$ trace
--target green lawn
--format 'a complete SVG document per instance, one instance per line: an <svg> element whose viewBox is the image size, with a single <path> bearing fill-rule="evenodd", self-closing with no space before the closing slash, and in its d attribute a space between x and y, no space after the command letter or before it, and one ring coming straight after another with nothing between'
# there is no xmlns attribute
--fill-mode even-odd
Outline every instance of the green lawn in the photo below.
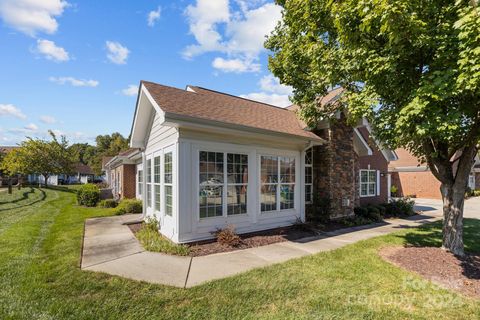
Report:
<svg viewBox="0 0 480 320"><path fill-rule="evenodd" d="M12 196L0 192L0 319L151 319L168 318L175 319L194 318L198 319L235 318L256 319L260 318L319 319L427 319L431 318L470 319L480 317L480 303L439 288L383 261L377 255L378 247L408 243L440 245L438 225L425 227L419 230L403 230L396 234L372 239L331 252L311 256L251 272L190 289L182 289L136 282L107 275L80 271L79 264L84 219L113 213L111 210L76 207L74 193L57 190L28 189L18 191ZM466 245L469 251L480 251L480 225L478 221L468 220L466 224Z"/></svg>

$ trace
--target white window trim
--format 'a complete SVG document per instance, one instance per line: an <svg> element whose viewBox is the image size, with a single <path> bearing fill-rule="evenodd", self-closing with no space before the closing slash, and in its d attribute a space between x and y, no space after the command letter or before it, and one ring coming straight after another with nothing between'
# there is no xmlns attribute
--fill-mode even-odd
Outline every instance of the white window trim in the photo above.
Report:
<svg viewBox="0 0 480 320"><path fill-rule="evenodd" d="M379 195L379 185L380 187L379 180L379 173L381 173L377 170L369 169L360 169L359 172L359 194L361 198L372 197L374 197ZM361 178L362 176L362 172L367 172L368 181L362 183ZM366 195L362 195L362 187L361 189L362 184L367 184L367 193ZM375 172L376 181L371 183L370 178L370 172ZM375 185L375 192L372 194L369 193L370 187L369 189L369 185L374 183Z"/></svg>
<svg viewBox="0 0 480 320"><path fill-rule="evenodd" d="M260 191L258 195L259 199L259 211L261 215L269 214L277 212L283 212L288 211L295 210L297 206L297 201L296 197L298 185L297 184L297 176L298 172L297 161L297 157L289 155L279 155L259 154L258 171L259 183ZM261 178L261 161L262 157L277 157L277 183L262 183ZM276 185L276 210L272 210L264 211L261 210L261 189L262 185ZM295 180L294 182L284 183L281 182L281 173L280 158L294 158ZM293 208L281 209L281 185L294 185L294 204Z"/></svg>
<svg viewBox="0 0 480 320"><path fill-rule="evenodd" d="M306 201L307 189L306 187L304 188L305 192L305 204L312 204L313 202L313 163L314 159L313 146L305 151L304 160L304 181L305 181L304 185L306 186L310 186L310 201ZM311 168L311 182L309 183L306 182L306 168ZM311 150L311 163L307 165L306 159L306 155L309 150Z"/></svg>
<svg viewBox="0 0 480 320"><path fill-rule="evenodd" d="M231 151L217 150L210 148L199 148L196 152L197 165L196 194L198 199L200 188L200 181L199 177L200 173L200 152L204 152L223 153L223 184L215 184L215 186L222 186L222 216L200 217L200 204L197 198L196 203L197 219L200 221L212 220L222 218L231 218L235 217L248 216L249 201L250 183L251 179L250 166L250 159L251 155L247 152L239 151ZM228 183L227 156L229 154L236 154L243 155L247 156L247 165L248 179L247 183L236 183L230 184ZM228 188L230 186L247 186L247 212L239 214L228 215L228 202L227 204Z"/></svg>
<svg viewBox="0 0 480 320"><path fill-rule="evenodd" d="M152 193L152 208L154 213L160 215L163 211L163 196L162 192L163 176L163 156L162 151L158 151L153 154L151 159L152 161L152 179L151 183ZM160 158L160 170L159 174L160 176L160 181L159 183L155 183L155 158L158 158L156 157ZM160 187L160 208L157 208L156 203L156 194L155 189L156 185Z"/></svg>
<svg viewBox="0 0 480 320"><path fill-rule="evenodd" d="M152 211L150 212L154 212L153 199L153 154L151 154L147 157L145 165L145 186L146 186L144 191L145 193L145 200L147 204L146 207ZM150 161L150 170L148 170L148 161ZM150 201L148 201L148 195L150 192ZM150 183L148 180L149 176L150 178Z"/></svg>
<svg viewBox="0 0 480 320"><path fill-rule="evenodd" d="M174 209L175 203L174 177L175 157L174 150L171 148L166 148L163 150L163 154L161 158L161 201L163 202L162 206L164 214L163 213L164 217L173 217L175 208ZM169 153L171 154L171 166L172 164L171 173L172 176L170 184L165 182L165 154ZM167 187L171 187L171 195L172 199L171 204L171 210L170 214L167 214L167 202L166 195L167 195L165 191Z"/></svg>

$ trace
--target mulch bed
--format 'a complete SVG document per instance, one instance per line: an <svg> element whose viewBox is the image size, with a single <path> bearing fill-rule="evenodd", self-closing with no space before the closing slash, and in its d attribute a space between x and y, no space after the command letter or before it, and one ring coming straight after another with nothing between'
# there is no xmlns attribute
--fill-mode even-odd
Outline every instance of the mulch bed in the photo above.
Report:
<svg viewBox="0 0 480 320"><path fill-rule="evenodd" d="M387 247L380 250L380 255L386 260L400 267L416 273L433 282L445 288L455 290L472 297L480 298L480 255L467 255L463 258L459 258L448 252L440 248L432 247Z"/></svg>
<svg viewBox="0 0 480 320"><path fill-rule="evenodd" d="M257 247L281 242L298 240L299 239L318 235L318 231L317 231L295 226L289 227L279 228L265 231L239 235L242 240L240 245L234 247L220 244L215 240L209 240L191 243L187 244L191 250L190 256L203 256L218 253L227 252L249 248ZM128 224L131 231L135 234L142 228L142 223Z"/></svg>

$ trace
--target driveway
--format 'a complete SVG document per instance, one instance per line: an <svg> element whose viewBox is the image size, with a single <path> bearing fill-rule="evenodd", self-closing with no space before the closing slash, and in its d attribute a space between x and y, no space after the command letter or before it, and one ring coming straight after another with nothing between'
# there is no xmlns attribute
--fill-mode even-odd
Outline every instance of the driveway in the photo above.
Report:
<svg viewBox="0 0 480 320"><path fill-rule="evenodd" d="M427 214L434 211L441 210L443 205L442 200L434 199L415 199L416 204L415 206L415 210L423 211ZM480 197L473 197L465 200L464 211L464 217L469 218L480 219Z"/></svg>

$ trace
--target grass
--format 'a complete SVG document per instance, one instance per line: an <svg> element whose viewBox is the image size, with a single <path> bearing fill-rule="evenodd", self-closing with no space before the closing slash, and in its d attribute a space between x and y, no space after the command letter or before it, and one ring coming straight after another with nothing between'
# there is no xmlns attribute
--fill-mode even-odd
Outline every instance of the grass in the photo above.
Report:
<svg viewBox="0 0 480 320"><path fill-rule="evenodd" d="M376 251L383 246L410 244L438 246L441 242L439 224L425 226L419 229L401 230L397 233L364 241L333 251L301 258L189 289L182 289L144 283L104 274L81 271L79 265L84 220L91 217L114 214L110 209L76 207L74 194L60 190L29 188L17 191L12 197L0 192L0 319L225 319L433 319L471 319L480 317L480 302L440 288L379 258ZM467 250L480 252L480 221L465 220L465 241Z"/></svg>
<svg viewBox="0 0 480 320"><path fill-rule="evenodd" d="M137 238L145 249L145 250L153 252L159 252L176 255L182 256L186 256L190 254L190 250L189 246L176 244L171 241L163 236L158 232L157 226L158 222L153 221L145 224L142 227L136 234Z"/></svg>

